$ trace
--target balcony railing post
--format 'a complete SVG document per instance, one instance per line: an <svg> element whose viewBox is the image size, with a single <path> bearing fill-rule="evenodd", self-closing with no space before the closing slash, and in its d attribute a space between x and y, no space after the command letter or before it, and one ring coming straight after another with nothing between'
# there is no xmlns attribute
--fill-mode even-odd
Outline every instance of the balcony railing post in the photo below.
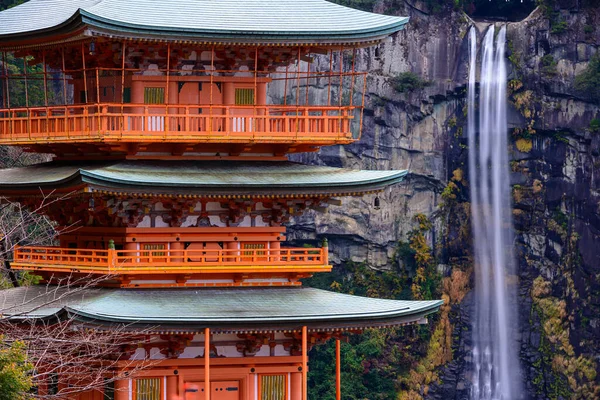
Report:
<svg viewBox="0 0 600 400"><path fill-rule="evenodd" d="M189 106L186 106L185 109L185 128L184 126L185 132L186 134L190 132L190 121L189 110Z"/></svg>
<svg viewBox="0 0 600 400"><path fill-rule="evenodd" d="M114 241L113 239L110 239L108 243L107 261L107 265L109 273L112 272L116 265L116 251Z"/></svg>
<svg viewBox="0 0 600 400"><path fill-rule="evenodd" d="M102 128L101 129L101 134L103 135L108 133L108 106L104 105L102 108L101 116L99 116L99 120L101 118L102 123L101 124Z"/></svg>
<svg viewBox="0 0 600 400"><path fill-rule="evenodd" d="M149 125L150 125L149 117L148 108L147 106L144 106L144 117L142 125L142 132L143 130L145 132L150 131Z"/></svg>
<svg viewBox="0 0 600 400"><path fill-rule="evenodd" d="M322 242L322 249L323 265L329 265L328 256L329 256L328 245L328 239L326 238L324 238Z"/></svg>
<svg viewBox="0 0 600 400"><path fill-rule="evenodd" d="M85 135L89 137L90 136L89 117L89 109L86 105L84 108L84 131Z"/></svg>
<svg viewBox="0 0 600 400"><path fill-rule="evenodd" d="M230 113L230 109L229 107L225 107L225 134L229 136L231 128ZM211 131L208 132L212 133ZM212 127L209 128L212 129Z"/></svg>

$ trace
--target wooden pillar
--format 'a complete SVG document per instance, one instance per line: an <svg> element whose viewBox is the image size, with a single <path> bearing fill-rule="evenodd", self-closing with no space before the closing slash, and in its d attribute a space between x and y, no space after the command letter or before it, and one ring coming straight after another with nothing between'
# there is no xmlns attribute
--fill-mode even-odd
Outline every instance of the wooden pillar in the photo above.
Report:
<svg viewBox="0 0 600 400"><path fill-rule="evenodd" d="M210 400L211 387L210 380L210 329L205 327L204 333L205 337L204 358L204 377L205 397L204 395L205 400Z"/></svg>
<svg viewBox="0 0 600 400"><path fill-rule="evenodd" d="M124 40L122 43L122 49L121 72L121 90L119 103L121 103L121 121L123 127L125 127L124 116L123 117L124 111L124 104L125 82L125 70L126 48L126 44ZM131 96L131 91L130 93L130 98Z"/></svg>
<svg viewBox="0 0 600 400"><path fill-rule="evenodd" d="M291 396L291 400L303 400L302 395L303 391L302 390L303 386L302 373L297 372L299 373L292 373L291 375L290 390Z"/></svg>
<svg viewBox="0 0 600 400"><path fill-rule="evenodd" d="M226 105L235 105L235 90L234 83L232 82L227 81L223 82L223 104Z"/></svg>
<svg viewBox="0 0 600 400"><path fill-rule="evenodd" d="M84 91L84 101L87 105L88 101L87 78L86 62L85 57L85 52L84 43L81 44L82 60L83 71Z"/></svg>
<svg viewBox="0 0 600 400"><path fill-rule="evenodd" d="M308 337L307 327L303 325L302 330L302 400L307 400L308 398L307 376L308 370L308 340L307 335Z"/></svg>
<svg viewBox="0 0 600 400"><path fill-rule="evenodd" d="M225 244L226 250L229 250L223 255L226 256L227 261L231 262L233 261L240 262L239 256L241 254L239 250L240 249L239 244L239 242L226 242Z"/></svg>
<svg viewBox="0 0 600 400"><path fill-rule="evenodd" d="M184 260L183 253L184 247L182 242L173 242L171 243L170 244L171 257L172 262L183 262Z"/></svg>
<svg viewBox="0 0 600 400"><path fill-rule="evenodd" d="M139 105L144 104L144 85L142 81L138 80L133 80L132 82L131 97L131 102L136 105ZM139 112L144 109L141 107L137 107L135 113Z"/></svg>
<svg viewBox="0 0 600 400"><path fill-rule="evenodd" d="M247 400L261 400L260 392L259 394L258 391L258 374L254 373L249 374L248 385L248 394L246 397Z"/></svg>
<svg viewBox="0 0 600 400"><path fill-rule="evenodd" d="M179 104L179 89L177 81L170 81L167 86L168 86L169 95L167 108L170 105L175 105L175 106ZM173 118L173 119L169 121L168 127L170 131L185 130L185 126L180 126L177 118ZM166 114L185 114L185 111L177 107L169 107ZM164 126L167 127L167 125Z"/></svg>
<svg viewBox="0 0 600 400"><path fill-rule="evenodd" d="M119 380L115 381L115 391L114 396L115 394L115 400L129 400L130 396L129 397L130 393L129 381L127 380Z"/></svg>
<svg viewBox="0 0 600 400"><path fill-rule="evenodd" d="M336 337L336 400L341 400L341 348L340 339Z"/></svg>
<svg viewBox="0 0 600 400"><path fill-rule="evenodd" d="M167 400L173 400L177 398L178 393L178 377L174 375L170 376L167 376L166 388Z"/></svg>
<svg viewBox="0 0 600 400"><path fill-rule="evenodd" d="M274 242L270 242L269 247L270 245L270 261L272 261L276 262L280 261L280 256L281 242L277 241L272 241Z"/></svg>

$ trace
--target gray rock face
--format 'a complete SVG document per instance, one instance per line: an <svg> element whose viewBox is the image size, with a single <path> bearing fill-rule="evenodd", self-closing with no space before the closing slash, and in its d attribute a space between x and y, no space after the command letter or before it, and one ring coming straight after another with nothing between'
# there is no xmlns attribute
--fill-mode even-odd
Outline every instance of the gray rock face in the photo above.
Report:
<svg viewBox="0 0 600 400"><path fill-rule="evenodd" d="M509 121L510 129L533 128L530 151L520 152L514 144L511 151L517 250L522 367L528 397L538 399L549 398L558 385L570 386L552 370L552 358L545 353L543 319L535 310L531 295L532 281L540 276L550 283L552 296L565 300L570 342L576 355L593 356L599 354L600 328L600 133L589 131L590 120L600 117L599 107L580 98L573 88L574 77L586 68L591 56L598 52L600 40L600 16L593 8L576 12L560 11L560 17L568 24L564 33L553 33L549 22L539 9L522 22L508 24L510 78L523 85L516 93L531 92L524 106L512 100ZM452 234L456 227L444 227L443 218L437 219L442 191L458 167L467 172L465 104L468 61L466 31L473 22L459 12L427 15L417 1L400 5L396 13L412 17L409 26L377 49L366 49L358 52L357 69L371 71L366 88L367 103L361 141L348 146L324 148L319 153L296 155L295 160L307 163L370 169L409 169L412 175L403 183L380 193L381 210L374 210L374 196L344 199L342 206L330 206L326 213L312 213L291 222L288 235L291 240L313 241L328 237L333 263L342 264L346 261L365 262L374 269L390 269L396 245L412 228L414 214L422 213L435 218L434 228L428 240L438 245L437 262L451 266L454 260L470 256L469 242L455 248L447 247L441 232ZM442 384L430 385L427 399L463 399L468 397L469 383L465 374L469 360L469 299L468 295L461 306L452 310L454 360L439 371ZM430 86L408 93L397 93L388 82L389 77L409 70L432 82ZM489 24L476 23L480 33ZM586 26L596 27L591 34Z"/></svg>

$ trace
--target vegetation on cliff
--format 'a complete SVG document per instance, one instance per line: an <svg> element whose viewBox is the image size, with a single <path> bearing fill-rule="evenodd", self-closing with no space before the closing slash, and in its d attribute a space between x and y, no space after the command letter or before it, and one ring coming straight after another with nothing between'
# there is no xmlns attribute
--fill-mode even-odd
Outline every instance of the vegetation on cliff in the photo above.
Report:
<svg viewBox="0 0 600 400"><path fill-rule="evenodd" d="M576 76L574 86L577 91L582 97L598 104L600 104L600 54L597 54L590 59L588 66L585 71Z"/></svg>

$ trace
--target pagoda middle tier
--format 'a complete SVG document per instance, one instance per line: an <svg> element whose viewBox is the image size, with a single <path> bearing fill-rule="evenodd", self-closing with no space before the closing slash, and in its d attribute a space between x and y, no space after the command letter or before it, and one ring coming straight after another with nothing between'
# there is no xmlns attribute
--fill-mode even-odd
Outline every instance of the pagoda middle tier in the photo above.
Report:
<svg viewBox="0 0 600 400"><path fill-rule="evenodd" d="M313 243L313 247L294 248L285 245L285 223L308 210L325 211L328 204L340 204L339 196L359 196L380 191L404 178L406 171L364 171L298 164L287 161L197 161L134 160L94 162L57 161L21 168L0 170L0 189L10 199L47 216L57 223L58 245L53 247L16 246L12 268L33 271L49 283L70 276L96 276L99 285L120 287L300 286L299 279L330 270L327 243Z"/></svg>

